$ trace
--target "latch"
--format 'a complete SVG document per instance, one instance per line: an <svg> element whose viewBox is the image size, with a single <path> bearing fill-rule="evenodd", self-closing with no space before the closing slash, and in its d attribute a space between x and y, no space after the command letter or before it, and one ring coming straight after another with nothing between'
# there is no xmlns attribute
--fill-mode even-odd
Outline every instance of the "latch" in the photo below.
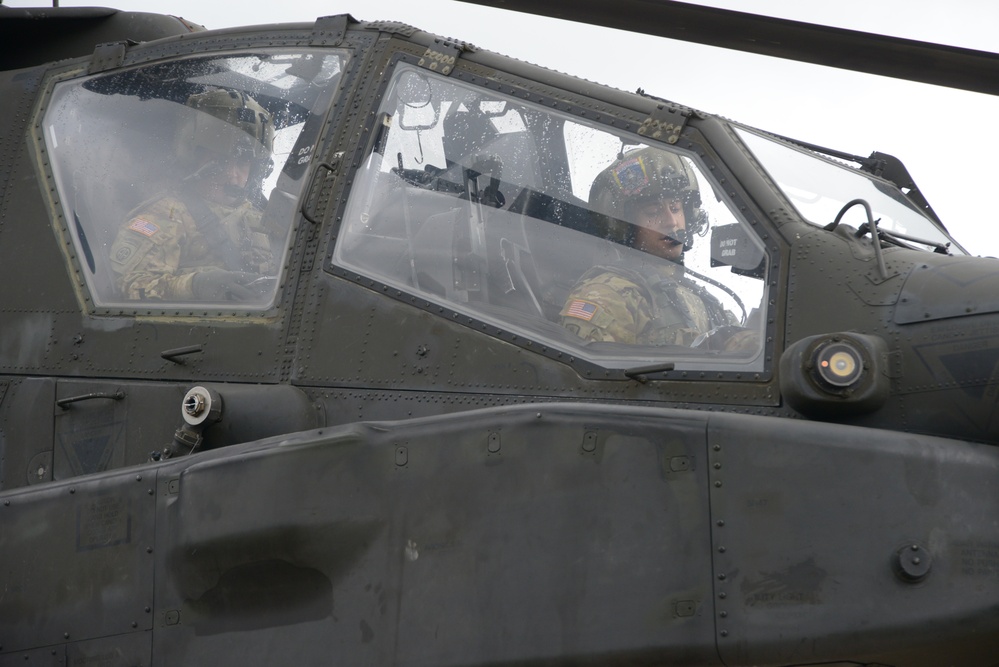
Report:
<svg viewBox="0 0 999 667"><path fill-rule="evenodd" d="M690 114L688 110L682 110L678 108L660 104L642 124L638 131L640 135L671 144L676 144Z"/></svg>

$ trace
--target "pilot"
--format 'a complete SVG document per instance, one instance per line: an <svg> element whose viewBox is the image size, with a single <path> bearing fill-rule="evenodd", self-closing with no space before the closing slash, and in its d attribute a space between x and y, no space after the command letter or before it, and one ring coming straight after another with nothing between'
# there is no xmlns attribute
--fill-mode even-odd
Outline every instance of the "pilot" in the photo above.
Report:
<svg viewBox="0 0 999 667"><path fill-rule="evenodd" d="M245 302L263 297L262 283L272 286L277 267L268 232L262 226L259 204L263 202L260 184L270 169L274 130L271 115L251 97L241 92L216 89L191 95L176 138L177 157L182 177L174 188L151 199L131 212L118 232L109 256L123 297L131 300Z"/></svg>
<svg viewBox="0 0 999 667"><path fill-rule="evenodd" d="M707 226L706 214L700 208L700 196L695 175L677 155L653 148L643 148L623 156L599 174L591 186L590 205L595 212L598 226L609 239L650 254L648 261L596 266L584 273L570 293L560 313L562 325L587 341L655 345L694 345L732 350L757 345L754 338L736 332L738 321L715 297L688 276L683 264L685 252L690 249L694 235L702 232Z"/></svg>

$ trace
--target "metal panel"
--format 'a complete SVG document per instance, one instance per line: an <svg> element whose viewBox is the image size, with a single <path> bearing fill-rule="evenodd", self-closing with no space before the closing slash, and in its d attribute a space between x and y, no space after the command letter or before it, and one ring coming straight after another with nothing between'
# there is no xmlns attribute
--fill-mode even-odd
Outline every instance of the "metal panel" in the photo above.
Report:
<svg viewBox="0 0 999 667"><path fill-rule="evenodd" d="M48 648L27 651L21 651L5 655L0 653L0 667L66 667L64 647Z"/></svg>
<svg viewBox="0 0 999 667"><path fill-rule="evenodd" d="M33 484L46 482L52 479L53 420L52 415L56 382L50 378L24 378L10 382L6 389L3 402L0 406L0 466L1 471L0 490L7 490Z"/></svg>
<svg viewBox="0 0 999 667"><path fill-rule="evenodd" d="M715 664L703 419L681 418L678 412L559 405L492 409L452 416L354 427L244 453L202 462L184 469L174 461L172 480L161 485L163 512L157 537L171 547L159 550L162 566L157 575L156 664L315 664L336 655L346 664L442 665L579 659L599 655L601 660L677 660L700 664Z"/></svg>
<svg viewBox="0 0 999 667"><path fill-rule="evenodd" d="M3 495L0 509L0 587L5 592L0 598L0 655L40 647L146 630L152 627L154 496L154 475L140 476L133 471L40 486Z"/></svg>
<svg viewBox="0 0 999 667"><path fill-rule="evenodd" d="M719 652L726 664L796 664L805 644L809 663L843 660L929 667L945 664L991 667L999 650L999 620L993 612L999 595L999 526L994 519L999 501L999 449L957 441L827 424L774 422L748 417L715 415L709 430L712 522L714 533Z"/></svg>
<svg viewBox="0 0 999 667"><path fill-rule="evenodd" d="M66 648L67 659L66 664L72 667L147 667L151 660L151 632L143 632L69 644Z"/></svg>
<svg viewBox="0 0 999 667"><path fill-rule="evenodd" d="M903 325L984 313L999 312L999 266L993 258L952 258L935 255L923 264L916 265L906 278L894 316L895 323Z"/></svg>
<svg viewBox="0 0 999 667"><path fill-rule="evenodd" d="M63 479L122 467L125 461L126 447L125 437L127 396L120 383L70 381L60 380L58 384L54 409L54 457L53 473L54 479Z"/></svg>

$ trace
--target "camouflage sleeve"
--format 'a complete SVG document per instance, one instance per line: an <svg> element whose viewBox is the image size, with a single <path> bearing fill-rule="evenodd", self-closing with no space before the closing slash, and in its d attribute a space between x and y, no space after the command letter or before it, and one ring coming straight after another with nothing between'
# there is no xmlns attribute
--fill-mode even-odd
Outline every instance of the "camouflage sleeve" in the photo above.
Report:
<svg viewBox="0 0 999 667"><path fill-rule="evenodd" d="M236 266L226 266L231 270L236 270L264 275L271 275L277 272L277 264L273 249L277 244L272 245L270 236L264 231L261 212L256 208L247 202L234 209L221 209L216 212L220 220L220 227L232 248L237 249L234 253L234 257L238 257L238 261L233 262Z"/></svg>
<svg viewBox="0 0 999 667"><path fill-rule="evenodd" d="M566 328L587 341L621 342L634 344L651 319L650 305L642 290L633 282L613 272L607 271L584 279L574 287L560 313L562 325Z"/></svg>
<svg viewBox="0 0 999 667"><path fill-rule="evenodd" d="M756 352L760 347L760 336L758 332L750 329L740 329L729 336L724 345L723 351L731 354L746 355Z"/></svg>
<svg viewBox="0 0 999 667"><path fill-rule="evenodd" d="M130 217L119 231L111 250L110 257L123 297L132 300L168 300L189 299L193 297L191 288L194 272L179 270L181 253L185 241L186 227L184 218L189 216L180 201L169 198L163 198Z"/></svg>

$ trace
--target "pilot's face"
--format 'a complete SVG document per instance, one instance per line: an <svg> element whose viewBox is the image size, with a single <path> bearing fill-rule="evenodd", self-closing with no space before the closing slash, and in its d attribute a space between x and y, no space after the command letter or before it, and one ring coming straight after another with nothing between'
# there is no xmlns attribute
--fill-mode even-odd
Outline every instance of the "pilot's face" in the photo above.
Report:
<svg viewBox="0 0 999 667"><path fill-rule="evenodd" d="M252 168L252 161L247 158L233 158L219 165L218 169L212 171L206 186L206 198L215 203L231 206L235 206L241 203L246 196L245 189L248 182Z"/></svg>
<svg viewBox="0 0 999 667"><path fill-rule="evenodd" d="M638 226L635 235L635 247L641 250L671 261L678 261L683 253L683 243L675 238L678 231L685 230L686 223L682 203L679 199L665 199L641 205L635 213L635 222Z"/></svg>

